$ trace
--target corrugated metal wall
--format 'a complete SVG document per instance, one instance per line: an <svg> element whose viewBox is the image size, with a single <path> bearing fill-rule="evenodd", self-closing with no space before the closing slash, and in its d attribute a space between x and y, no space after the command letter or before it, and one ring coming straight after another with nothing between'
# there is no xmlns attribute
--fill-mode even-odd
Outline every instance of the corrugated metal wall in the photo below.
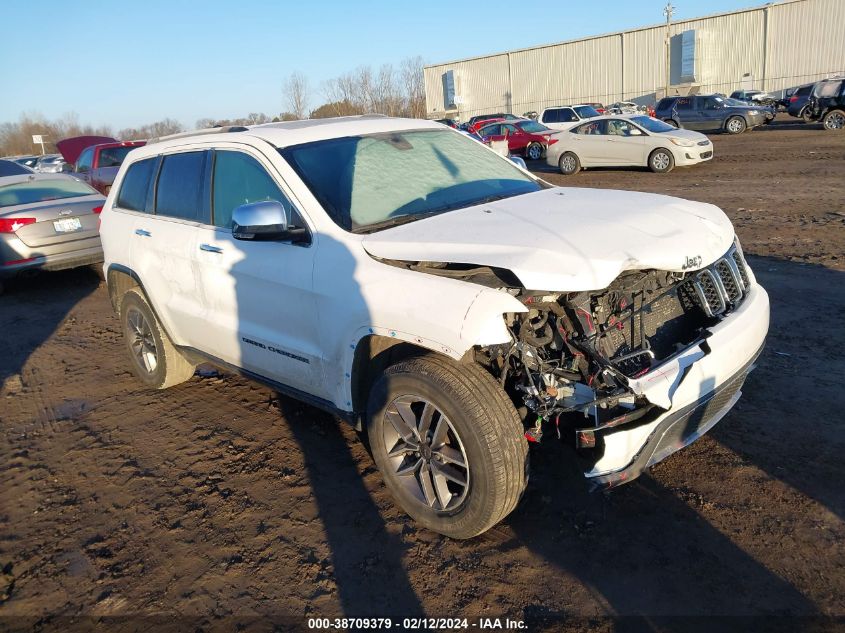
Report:
<svg viewBox="0 0 845 633"><path fill-rule="evenodd" d="M463 120L475 114L503 110L520 113L562 103L629 100L650 103L666 84L666 26L661 25L631 31L425 67L427 108L431 116L441 116L447 109L444 103L443 74L448 70L454 70L461 103L457 104L457 113ZM696 85L700 92L730 92L741 87L775 91L809 82L845 70L845 0L787 0L781 3L728 14L676 22L671 25L671 85L680 84L680 33L687 30L696 31Z"/></svg>

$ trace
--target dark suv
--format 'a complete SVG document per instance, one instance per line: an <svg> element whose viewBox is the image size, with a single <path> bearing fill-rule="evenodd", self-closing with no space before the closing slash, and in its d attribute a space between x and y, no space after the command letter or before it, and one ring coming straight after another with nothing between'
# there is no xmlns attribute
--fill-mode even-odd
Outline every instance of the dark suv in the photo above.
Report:
<svg viewBox="0 0 845 633"><path fill-rule="evenodd" d="M739 134L748 129L762 125L766 122L766 108L762 106L753 106L717 95L695 95L693 96L672 96L661 99L655 111L655 117L677 127L701 131L726 131L732 134Z"/></svg>
<svg viewBox="0 0 845 633"><path fill-rule="evenodd" d="M821 80L815 84L807 107L812 109L812 118L822 122L825 130L845 130L845 79Z"/></svg>

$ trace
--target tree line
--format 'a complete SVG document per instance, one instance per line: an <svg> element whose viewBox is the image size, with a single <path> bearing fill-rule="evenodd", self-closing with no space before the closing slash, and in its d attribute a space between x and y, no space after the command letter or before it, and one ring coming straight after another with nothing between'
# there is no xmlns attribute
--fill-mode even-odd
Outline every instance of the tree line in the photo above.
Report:
<svg viewBox="0 0 845 633"><path fill-rule="evenodd" d="M249 113L246 117L227 119L199 118L194 127L200 129L218 126L248 125L313 118L322 118L372 113L417 118L425 118L425 89L422 69L425 61L419 56L405 58L396 66L385 64L375 70L367 65L321 83L315 89L301 72L293 72L282 85L282 110L279 114ZM169 118L136 127L123 128L115 131L108 125L94 126L80 123L77 114L71 113L53 121L37 113L23 113L16 122L0 123L0 156L40 153L40 147L33 144L32 135L41 135L49 152L55 151L55 142L64 138L82 135L112 136L121 140L142 140L185 131L185 127L179 121Z"/></svg>

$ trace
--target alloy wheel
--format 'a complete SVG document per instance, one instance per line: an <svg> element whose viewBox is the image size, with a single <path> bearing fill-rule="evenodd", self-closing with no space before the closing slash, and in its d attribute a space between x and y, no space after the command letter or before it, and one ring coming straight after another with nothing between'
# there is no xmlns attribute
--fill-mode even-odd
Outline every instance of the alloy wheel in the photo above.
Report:
<svg viewBox="0 0 845 633"><path fill-rule="evenodd" d="M729 121L728 126L729 131L733 133L739 133L742 129L742 124L740 120L735 118Z"/></svg>
<svg viewBox="0 0 845 633"><path fill-rule="evenodd" d="M388 460L399 482L410 495L427 507L439 511L452 511L458 508L468 496L470 472L466 453L457 432L446 416L434 404L419 396L403 395L394 399L386 409L382 432Z"/></svg>
<svg viewBox="0 0 845 633"><path fill-rule="evenodd" d="M566 155L561 160L561 164L562 170L566 173L570 173L574 171L576 167L576 162L575 157L571 155Z"/></svg>
<svg viewBox="0 0 845 633"><path fill-rule="evenodd" d="M542 153L542 148L537 145L531 145L528 149L528 155L529 159L533 160L537 160L541 157Z"/></svg>
<svg viewBox="0 0 845 633"><path fill-rule="evenodd" d="M652 163L655 169L659 171L663 171L668 169L671 160L669 156L664 152L659 152L654 155L652 159Z"/></svg>
<svg viewBox="0 0 845 633"><path fill-rule="evenodd" d="M837 111L831 113L825 117L824 125L828 129L845 129L845 113Z"/></svg>
<svg viewBox="0 0 845 633"><path fill-rule="evenodd" d="M130 347L138 365L148 373L152 374L158 365L158 352L150 325L142 313L138 310L131 307L127 314L127 322L130 328L129 336L130 340Z"/></svg>

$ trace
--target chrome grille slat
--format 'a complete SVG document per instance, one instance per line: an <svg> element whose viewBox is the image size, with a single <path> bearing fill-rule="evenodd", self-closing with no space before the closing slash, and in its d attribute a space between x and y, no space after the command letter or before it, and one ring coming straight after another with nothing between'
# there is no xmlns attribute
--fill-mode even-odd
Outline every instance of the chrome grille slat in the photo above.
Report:
<svg viewBox="0 0 845 633"><path fill-rule="evenodd" d="M742 301L749 289L749 277L741 250L735 244L725 255L705 268L693 274L689 282L693 289L699 304L706 314L711 317L720 315L737 307Z"/></svg>

